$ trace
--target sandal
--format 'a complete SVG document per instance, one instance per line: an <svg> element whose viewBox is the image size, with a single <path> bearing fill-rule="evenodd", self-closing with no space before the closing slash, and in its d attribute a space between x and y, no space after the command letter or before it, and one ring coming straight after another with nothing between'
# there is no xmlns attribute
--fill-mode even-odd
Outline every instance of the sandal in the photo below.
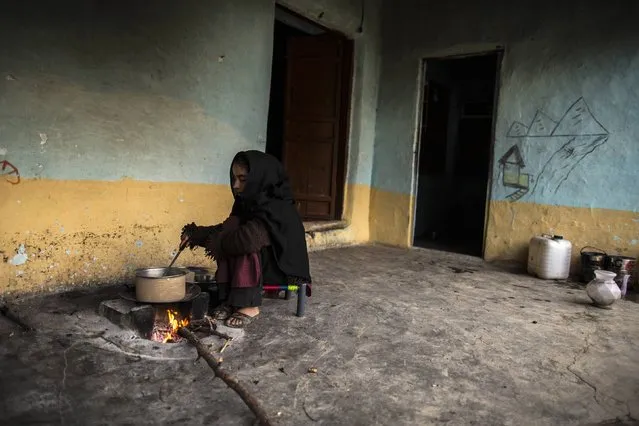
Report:
<svg viewBox="0 0 639 426"><path fill-rule="evenodd" d="M233 313L233 309L231 306L227 305L220 305L214 309L211 315L211 317L217 320L226 320L231 317Z"/></svg>
<svg viewBox="0 0 639 426"><path fill-rule="evenodd" d="M255 320L255 319L259 317L259 313L254 316L250 316L240 312L236 310L225 322L225 326L232 328L236 328L240 329L245 327Z"/></svg>

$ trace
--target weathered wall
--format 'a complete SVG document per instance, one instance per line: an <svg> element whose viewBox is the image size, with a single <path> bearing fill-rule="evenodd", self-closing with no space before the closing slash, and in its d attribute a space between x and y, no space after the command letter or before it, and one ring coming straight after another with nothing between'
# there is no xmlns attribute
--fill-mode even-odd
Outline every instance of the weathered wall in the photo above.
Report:
<svg viewBox="0 0 639 426"><path fill-rule="evenodd" d="M2 136L3 144L10 144L8 156L19 168L24 178L116 180L126 176L152 181L182 181L204 183L222 183L228 180L226 167L212 166L219 159L225 161L239 148L264 147L271 56L272 4L258 0L236 3L220 0L208 3L163 1L157 2L111 2L66 0L54 3L42 1L11 2L2 15L2 32L13 42L1 44L1 69L16 80L3 80L2 112L5 117ZM47 144L41 145L39 133L46 134Z"/></svg>
<svg viewBox="0 0 639 426"><path fill-rule="evenodd" d="M265 0L199 2L195 1L115 2L67 0L56 2L15 0L4 3L0 21L0 36L9 42L0 44L0 159L19 168L21 183L12 185L13 176L5 175L0 183L0 249L6 261L0 265L0 291L23 291L121 280L135 267L167 264L174 252L180 227L187 222L214 223L224 218L232 202L228 186L228 164L236 151L244 149L264 149L269 92L274 2ZM348 242L368 239L368 206L374 130L365 129L374 119L377 90L378 52L375 14L365 20L372 30L356 37L357 68L353 100L349 181L344 218L352 224L339 237ZM315 3L291 0L285 3L303 14L322 15L326 25L355 37L361 11L356 4L336 2ZM207 262L203 257L183 253L183 264Z"/></svg>
<svg viewBox="0 0 639 426"><path fill-rule="evenodd" d="M556 232L571 240L577 248L588 244L634 256L639 255L639 191L635 188L639 175L639 100L637 67L639 63L639 32L635 24L639 14L639 5L629 1L615 3L614 7L608 2L493 1L489 4L458 0L451 2L385 2L383 33L383 57L373 175L373 187L393 194L400 204L394 205L384 201L370 207L380 217L402 216L412 209L415 115L420 62L421 58L474 53L505 47L497 112L495 148L485 255L489 259L525 259L529 237L542 232ZM513 185L513 173L504 173L499 161L515 145L523 158L522 175L530 175L528 185L523 176ZM410 235L410 221L406 221L405 234ZM521 199L511 201L520 188Z"/></svg>

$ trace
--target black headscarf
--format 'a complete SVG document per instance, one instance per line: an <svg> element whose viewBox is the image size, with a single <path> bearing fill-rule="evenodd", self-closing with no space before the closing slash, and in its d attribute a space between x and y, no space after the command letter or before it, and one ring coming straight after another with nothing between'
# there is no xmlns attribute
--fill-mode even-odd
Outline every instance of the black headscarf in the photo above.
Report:
<svg viewBox="0 0 639 426"><path fill-rule="evenodd" d="M258 218L265 226L269 234L275 258L280 270L289 277L296 277L311 282L307 248L303 224L297 210L288 178L281 163L275 157L259 151L251 150L237 153L231 164L230 179L233 187L232 164L237 162L247 164L249 169L243 192L236 196L231 215L239 217L242 222Z"/></svg>

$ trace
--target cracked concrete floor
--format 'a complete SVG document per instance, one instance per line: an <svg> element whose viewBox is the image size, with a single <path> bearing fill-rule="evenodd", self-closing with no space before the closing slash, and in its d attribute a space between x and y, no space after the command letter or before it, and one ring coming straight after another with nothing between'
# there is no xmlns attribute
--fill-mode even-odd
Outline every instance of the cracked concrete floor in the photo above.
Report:
<svg viewBox="0 0 639 426"><path fill-rule="evenodd" d="M427 250L405 250L381 247L356 247L311 253L315 283L306 318L293 317L295 301L266 300L261 318L224 352L224 364L257 395L279 424L295 425L316 424L369 425L373 424L538 425L635 424L639 416L639 304L626 300L618 302L611 311L591 306L581 284L544 281L507 271L474 258ZM133 337L95 314L99 301L115 294L115 288L24 298L12 306L38 330L34 334L21 333L0 317L0 417L6 425L49 424L75 425L218 424L252 424L253 417L237 395L216 379L203 361L194 364L195 350L187 344L160 345ZM308 374L309 367L318 368L317 374ZM210 341L214 350L220 341Z"/></svg>

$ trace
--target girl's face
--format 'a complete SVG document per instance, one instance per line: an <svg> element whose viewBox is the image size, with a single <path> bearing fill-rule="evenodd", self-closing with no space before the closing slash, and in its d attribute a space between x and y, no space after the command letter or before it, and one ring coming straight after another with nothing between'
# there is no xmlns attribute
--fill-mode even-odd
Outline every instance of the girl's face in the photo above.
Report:
<svg viewBox="0 0 639 426"><path fill-rule="evenodd" d="M246 184L246 180L248 176L248 171L246 167L239 164L235 163L232 165L233 183L232 187L234 195L241 194L244 190Z"/></svg>

